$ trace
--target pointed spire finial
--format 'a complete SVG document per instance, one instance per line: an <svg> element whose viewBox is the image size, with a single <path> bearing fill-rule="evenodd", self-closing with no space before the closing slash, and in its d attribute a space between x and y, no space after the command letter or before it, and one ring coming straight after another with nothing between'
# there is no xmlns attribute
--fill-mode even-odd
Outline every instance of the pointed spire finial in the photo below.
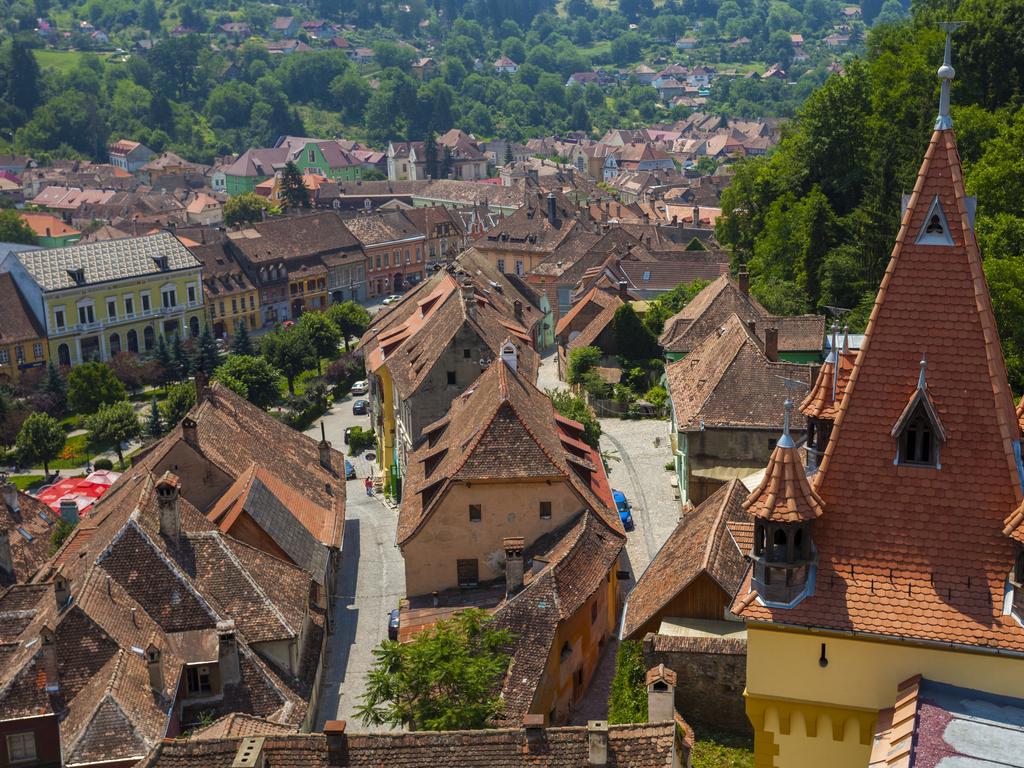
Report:
<svg viewBox="0 0 1024 768"><path fill-rule="evenodd" d="M920 368L919 372L918 387L919 390L924 390L926 387L926 370L927 364L926 355L922 352L922 357L919 364Z"/></svg>
<svg viewBox="0 0 1024 768"><path fill-rule="evenodd" d="M848 324L844 324L843 329L843 351L842 349L844 355L848 354L849 350L849 328Z"/></svg>
<svg viewBox="0 0 1024 768"><path fill-rule="evenodd" d="M791 418L794 405L793 398L793 394L797 388L806 387L806 383L795 379L779 376L788 390L788 394L784 403L784 417L783 432L776 444L781 448L795 448L795 443L790 433Z"/></svg>
<svg viewBox="0 0 1024 768"><path fill-rule="evenodd" d="M947 130L952 128L952 121L950 115L950 92L951 82L956 74L951 62L951 55L952 33L960 26L962 22L944 22L939 25L945 30L946 34L943 65L937 70L937 75L941 82L939 113L934 126L935 130Z"/></svg>

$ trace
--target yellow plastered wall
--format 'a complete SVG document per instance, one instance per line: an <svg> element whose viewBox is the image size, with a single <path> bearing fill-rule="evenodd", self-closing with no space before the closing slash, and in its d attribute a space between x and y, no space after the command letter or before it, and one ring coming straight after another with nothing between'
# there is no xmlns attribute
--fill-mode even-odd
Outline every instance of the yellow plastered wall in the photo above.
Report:
<svg viewBox="0 0 1024 768"><path fill-rule="evenodd" d="M394 389L390 373L386 365L379 368L375 373L379 378L381 396L380 403L383 419L383 425L377 436L378 449L377 454L377 461L381 472L387 477L393 462L395 421L395 413L393 393ZM376 414L373 414L374 429L376 429Z"/></svg>
<svg viewBox="0 0 1024 768"><path fill-rule="evenodd" d="M1019 696L1024 672L1024 659L952 648L931 646L748 624L747 711L755 730L755 765L759 768L798 768L820 765L830 768L863 767L867 763L877 712L894 704L899 683L918 674L928 679L1004 695ZM822 643L828 664L821 667Z"/></svg>

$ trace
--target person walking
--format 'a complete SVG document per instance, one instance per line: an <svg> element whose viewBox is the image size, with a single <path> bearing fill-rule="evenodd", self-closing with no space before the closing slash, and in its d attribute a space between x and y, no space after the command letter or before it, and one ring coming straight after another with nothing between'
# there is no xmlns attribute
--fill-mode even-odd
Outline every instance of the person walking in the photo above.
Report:
<svg viewBox="0 0 1024 768"><path fill-rule="evenodd" d="M373 481L371 477L367 476L364 481L364 485L366 492L367 496L373 496Z"/></svg>

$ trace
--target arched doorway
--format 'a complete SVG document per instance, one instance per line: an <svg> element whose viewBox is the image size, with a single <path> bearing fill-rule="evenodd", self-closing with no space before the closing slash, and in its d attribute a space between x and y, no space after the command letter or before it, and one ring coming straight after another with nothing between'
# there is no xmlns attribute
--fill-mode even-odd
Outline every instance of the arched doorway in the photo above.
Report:
<svg viewBox="0 0 1024 768"><path fill-rule="evenodd" d="M127 333L127 348L129 352L136 354L139 352L138 337L137 331L134 329L130 329Z"/></svg>
<svg viewBox="0 0 1024 768"><path fill-rule="evenodd" d="M71 366L71 361L70 351L67 344L61 344L58 348L58 361L60 366Z"/></svg>
<svg viewBox="0 0 1024 768"><path fill-rule="evenodd" d="M155 333L152 326L146 326L144 330L144 348L147 352L152 350L155 345Z"/></svg>
<svg viewBox="0 0 1024 768"><path fill-rule="evenodd" d="M109 339L110 355L112 356L121 352L121 342L119 334L115 332L110 335Z"/></svg>
<svg viewBox="0 0 1024 768"><path fill-rule="evenodd" d="M198 338L200 334L200 329L199 320L197 316L192 316L189 321L189 329L191 338Z"/></svg>

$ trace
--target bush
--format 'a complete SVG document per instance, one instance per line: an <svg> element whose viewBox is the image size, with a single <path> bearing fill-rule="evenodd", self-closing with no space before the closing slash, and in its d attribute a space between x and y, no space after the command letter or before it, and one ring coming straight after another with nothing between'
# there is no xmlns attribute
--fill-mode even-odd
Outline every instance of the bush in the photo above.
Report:
<svg viewBox="0 0 1024 768"><path fill-rule="evenodd" d="M285 405L286 409L281 417L285 424L298 431L302 431L306 429L327 410L326 387L320 382L314 385L314 391L319 385L320 393L314 392L314 398L311 398L308 391L300 396L291 396L286 399Z"/></svg>
<svg viewBox="0 0 1024 768"><path fill-rule="evenodd" d="M613 391L615 401L621 404L626 405L632 404L636 401L637 397L636 393L629 387L622 384L618 384L614 386Z"/></svg>
<svg viewBox="0 0 1024 768"><path fill-rule="evenodd" d="M670 471L671 472L675 471L675 465L674 461L670 461L665 463L664 468L666 471Z"/></svg>
<svg viewBox="0 0 1024 768"><path fill-rule="evenodd" d="M98 458L93 463L94 470L113 470L113 463L111 460L104 458Z"/></svg>
<svg viewBox="0 0 1024 768"><path fill-rule="evenodd" d="M600 399L607 399L613 395L613 386L604 380L596 372L591 370L584 374L580 381L585 391L593 397Z"/></svg>
<svg viewBox="0 0 1024 768"><path fill-rule="evenodd" d="M349 434L349 456L355 456L366 450L374 448L376 445L374 430L364 430L360 427L354 427Z"/></svg>
<svg viewBox="0 0 1024 768"><path fill-rule="evenodd" d="M642 399L647 402L660 408L666 405L668 398L668 394L664 386L656 385L647 390Z"/></svg>
<svg viewBox="0 0 1024 768"><path fill-rule="evenodd" d="M574 349L569 352L567 363L566 382L572 385L584 383L586 375L599 364L601 357L601 351L597 347L589 346Z"/></svg>
<svg viewBox="0 0 1024 768"><path fill-rule="evenodd" d="M642 643L636 640L626 640L621 642L617 650L615 675L612 682L608 711L608 720L609 724L642 723L647 722L646 672L642 655Z"/></svg>
<svg viewBox="0 0 1024 768"><path fill-rule="evenodd" d="M337 388L339 394L346 393L353 383L361 379L365 374L362 360L354 354L347 353L330 363L324 374L324 380L329 384Z"/></svg>
<svg viewBox="0 0 1024 768"><path fill-rule="evenodd" d="M565 390L549 391L548 394L556 411L564 417L581 423L584 427L584 442L596 449L599 447L599 441L601 434L601 427L591 408L583 398Z"/></svg>

